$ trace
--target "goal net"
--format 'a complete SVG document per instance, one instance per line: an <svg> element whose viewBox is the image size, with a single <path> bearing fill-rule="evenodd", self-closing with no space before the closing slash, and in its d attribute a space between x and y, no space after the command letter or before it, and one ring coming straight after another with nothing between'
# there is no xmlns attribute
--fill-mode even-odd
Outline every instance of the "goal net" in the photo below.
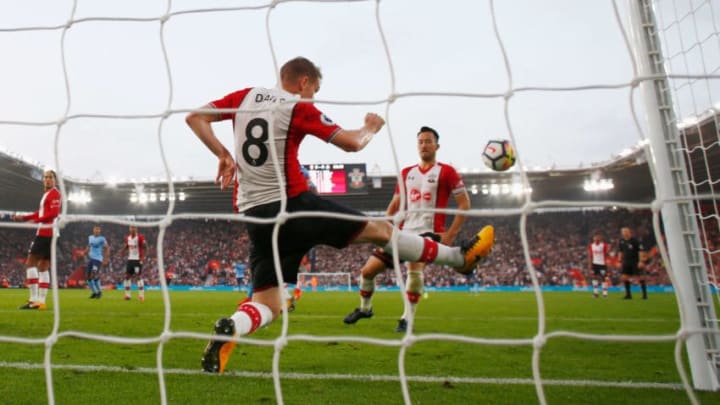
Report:
<svg viewBox="0 0 720 405"><path fill-rule="evenodd" d="M305 291L352 291L351 273L347 272L311 273L305 272L300 272L298 275L298 286Z"/></svg>
<svg viewBox="0 0 720 405"><path fill-rule="evenodd" d="M480 171L480 151L489 138L509 138L517 152L518 162L509 177L468 188L477 198L466 215L469 221L513 221L512 237L498 234L507 249L495 253L513 259L497 265L504 275L512 264L516 283L533 292L533 314L507 321L533 323L531 334L477 328L467 334L412 332L405 335L321 334L296 333L289 327L293 314L283 313L279 337L240 339L249 369L220 382L185 380L174 387L206 384L201 391L225 391L245 378L268 378L266 401L284 403L290 384L294 391L315 395L324 389L293 387L292 380L349 379L393 384L398 393L391 401L409 404L421 400L411 383L438 383L459 402L466 391L451 392L456 384L497 384L506 392L528 386L539 403L548 404L548 386L590 386L592 382L576 379L568 372L553 370L557 380L545 378L548 351L569 341L593 344L673 344L674 375L659 382L595 382L601 389L683 389L691 403L699 403L698 391L719 389L720 350L716 309L710 285L718 286L720 247L719 167L720 0L596 2L486 2L346 1L338 0L218 2L45 2L40 6L23 2L0 6L0 46L4 67L0 80L0 131L8 153L32 145L33 160L48 162L57 170L63 203L52 246L51 295L52 327L40 337L20 335L13 326L0 327L0 343L42 348L22 361L1 363L4 370L40 367L50 405L56 402L58 370L106 372L108 384L123 382L121 373L150 372L158 378L151 391L163 405L170 402L169 376L194 377L194 368L165 355L171 349L192 351L212 337L205 326L221 315L204 313L205 302L196 301L197 311L180 320L165 278L176 251L165 251L167 235L178 221L215 219L247 224L251 220L232 214L192 214L176 212L176 204L187 196L176 188L180 177L213 175L218 164L186 129L183 116L240 85L273 85L281 62L302 53L322 66L326 76L316 104L339 122L351 128L365 112L379 110L388 123L359 159L373 164L383 161L396 176L402 167L417 160L415 144L402 141L426 123L442 129L440 160L467 162L468 172ZM643 210L650 212L660 261L671 279L677 301L679 328L670 333L644 334L618 325L598 332L575 330L568 318L547 319L548 302L541 288L549 274L538 269L543 229L529 239L529 218L542 210L588 208ZM79 314L64 312L58 287L58 263L63 229L76 223L98 221L152 228L158 233L155 254L162 297L162 316L138 338L107 324L104 313ZM546 197L530 180L531 172L582 167L595 186L604 166L594 164L611 153L617 159L647 160L654 189L651 201L608 200L600 194L564 199ZM167 195L153 197L138 185L135 200L158 198L168 210L160 219L139 223L123 215L101 216L68 200L77 186L113 164L136 179L152 178L167 185ZM434 345L472 346L474 352L493 349L528 350L522 364L503 365L500 354L490 360L502 374L524 365L528 378L413 377L413 350L429 342ZM354 364L347 364L348 374L306 375L283 369L290 343L324 344L323 357L348 354L333 350L339 343L397 350L397 371L395 376L352 375ZM151 347L156 367L140 370L132 364L114 368L91 363L72 367L59 349L78 338L89 346ZM342 289L352 287L351 273L300 273L300 283ZM98 318L106 330L69 330L63 324L78 317ZM324 162L353 159L310 140L307 151L318 149ZM0 221L0 232L27 230L35 226ZM26 391L38 391L20 378L7 385ZM251 364L272 362L270 374L256 371ZM445 370L444 354L434 353L435 369ZM221 140L232 149L231 130L224 128ZM0 189L4 202L22 191ZM207 254L189 241L186 247L196 256ZM407 306L399 264L395 276ZM443 318L461 317L465 303ZM275 221L278 225L294 215L285 212ZM495 195L508 195L504 203L492 203ZM192 161L203 174L186 172ZM582 322L583 314L572 314L571 321ZM563 239L550 249L575 241ZM646 185L628 185L626 192ZM573 258L583 266L587 257ZM244 398L238 388L233 398ZM583 148L589 156L577 158Z"/></svg>

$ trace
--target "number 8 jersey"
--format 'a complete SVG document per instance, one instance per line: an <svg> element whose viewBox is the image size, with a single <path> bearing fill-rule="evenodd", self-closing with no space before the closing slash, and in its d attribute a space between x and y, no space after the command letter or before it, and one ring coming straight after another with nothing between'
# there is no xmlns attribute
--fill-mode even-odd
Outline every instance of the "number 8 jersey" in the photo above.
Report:
<svg viewBox="0 0 720 405"><path fill-rule="evenodd" d="M307 134L313 135L329 143L341 128L319 111L311 102L299 102L300 97L277 88L271 89L256 87L234 92L209 104L218 109L240 109L236 112L224 112L220 114L222 120L232 119L234 128L235 148L235 158L238 168L233 201L236 211L243 212L252 207L280 200L280 182L284 183L287 199L309 190L307 182L301 173L300 164L297 157L300 144ZM280 178L278 178L275 163L271 154L270 139L273 139L279 167Z"/></svg>

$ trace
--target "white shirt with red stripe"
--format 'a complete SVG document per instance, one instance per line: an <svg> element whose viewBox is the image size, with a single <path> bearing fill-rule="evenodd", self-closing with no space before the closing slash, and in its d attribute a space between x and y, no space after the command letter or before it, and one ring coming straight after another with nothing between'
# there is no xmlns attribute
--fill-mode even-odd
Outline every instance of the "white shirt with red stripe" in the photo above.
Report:
<svg viewBox="0 0 720 405"><path fill-rule="evenodd" d="M402 170L402 180L405 184L406 200L406 209L440 209L447 208L449 197L467 192L461 177L453 167L444 163L438 162L428 169L423 169L418 165L409 166ZM401 226L403 229L417 233L432 232L444 232L446 215L442 213L424 212L410 212ZM400 192L399 186L396 186L396 195Z"/></svg>
<svg viewBox="0 0 720 405"><path fill-rule="evenodd" d="M589 245L589 252L592 258L592 264L599 265L606 265L606 260L609 250L609 245L605 242L600 242L598 243L594 242Z"/></svg>
<svg viewBox="0 0 720 405"><path fill-rule="evenodd" d="M128 250L128 260L142 260L144 256L144 250L145 240L143 235L139 234L135 234L135 236L128 234L125 239L126 246Z"/></svg>
<svg viewBox="0 0 720 405"><path fill-rule="evenodd" d="M221 113L221 120L232 119L234 126L235 148L235 159L238 166L238 173L234 196L234 204L237 211L242 212L252 207L280 200L280 182L285 184L286 197L290 198L309 190L308 183L302 175L298 158L298 149L304 137L309 133L329 143L332 138L341 128L325 116L311 103L297 101L300 97L277 88L271 89L256 87L237 91L211 103L217 109L241 109L235 113ZM271 132L277 154L278 169L271 155L270 144Z"/></svg>

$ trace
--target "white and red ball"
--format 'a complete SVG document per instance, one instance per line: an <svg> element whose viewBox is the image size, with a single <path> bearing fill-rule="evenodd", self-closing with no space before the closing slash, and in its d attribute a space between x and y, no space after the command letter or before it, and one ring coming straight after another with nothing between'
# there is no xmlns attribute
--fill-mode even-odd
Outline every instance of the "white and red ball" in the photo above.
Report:
<svg viewBox="0 0 720 405"><path fill-rule="evenodd" d="M487 167L495 171L505 171L511 168L515 163L516 159L514 149L508 140L489 140L483 150L482 155L483 161Z"/></svg>

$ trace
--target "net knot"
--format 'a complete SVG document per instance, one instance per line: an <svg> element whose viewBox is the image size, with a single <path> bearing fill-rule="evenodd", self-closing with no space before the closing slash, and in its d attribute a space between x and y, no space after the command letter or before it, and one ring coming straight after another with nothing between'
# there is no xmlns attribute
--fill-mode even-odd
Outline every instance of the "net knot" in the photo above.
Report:
<svg viewBox="0 0 720 405"><path fill-rule="evenodd" d="M544 346L546 342L546 338L545 337L541 335L538 335L533 338L533 347L538 350L540 349Z"/></svg>
<svg viewBox="0 0 720 405"><path fill-rule="evenodd" d="M286 223L289 217L289 215L287 212L283 211L279 213L278 213L276 221L277 224L282 225Z"/></svg>
<svg viewBox="0 0 720 405"><path fill-rule="evenodd" d="M274 345L274 349L277 351L281 351L288 344L288 340L286 336L279 336L275 341Z"/></svg>

